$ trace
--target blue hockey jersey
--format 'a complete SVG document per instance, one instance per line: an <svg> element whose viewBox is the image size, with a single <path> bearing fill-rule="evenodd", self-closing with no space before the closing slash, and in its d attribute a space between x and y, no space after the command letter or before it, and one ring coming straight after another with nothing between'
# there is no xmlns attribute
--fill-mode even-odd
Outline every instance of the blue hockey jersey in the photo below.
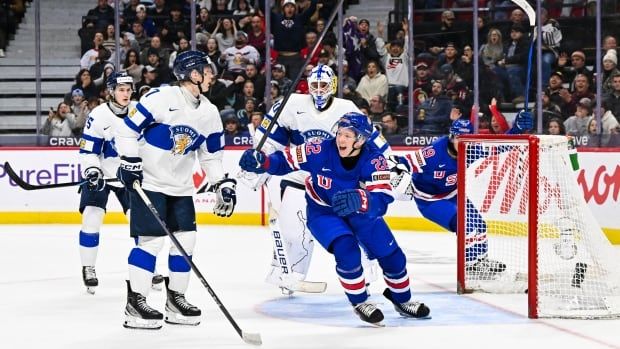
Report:
<svg viewBox="0 0 620 349"><path fill-rule="evenodd" d="M457 195L457 159L451 156L448 152L448 147L450 142L447 135L438 139L430 145L406 156L410 164L412 171L412 182L414 190L414 197L420 199L431 201L451 198Z"/></svg>

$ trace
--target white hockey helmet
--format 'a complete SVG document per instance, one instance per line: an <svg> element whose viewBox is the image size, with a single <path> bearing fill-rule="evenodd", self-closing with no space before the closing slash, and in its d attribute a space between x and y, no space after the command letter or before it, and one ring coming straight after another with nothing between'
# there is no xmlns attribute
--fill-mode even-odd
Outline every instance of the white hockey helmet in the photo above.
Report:
<svg viewBox="0 0 620 349"><path fill-rule="evenodd" d="M337 77L331 68L326 65L318 65L313 68L310 75L307 79L308 83L309 91L314 101L314 105L318 110L322 110L328 103L331 97L336 93L337 87Z"/></svg>

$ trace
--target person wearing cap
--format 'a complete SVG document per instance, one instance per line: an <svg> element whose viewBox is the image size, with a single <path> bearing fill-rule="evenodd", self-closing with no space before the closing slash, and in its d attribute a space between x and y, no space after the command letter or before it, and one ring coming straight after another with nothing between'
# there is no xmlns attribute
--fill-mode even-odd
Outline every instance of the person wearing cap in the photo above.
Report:
<svg viewBox="0 0 620 349"><path fill-rule="evenodd" d="M181 7L178 5L173 5L170 10L170 18L164 22L163 28L161 30L161 35L163 43L165 47L172 47L173 43L178 41L179 37L182 36L189 38L190 36L189 28L190 26L187 20L183 19Z"/></svg>
<svg viewBox="0 0 620 349"><path fill-rule="evenodd" d="M145 65L142 71L142 77L140 81L136 85L136 91L140 91L143 86L149 86L150 88L157 87L160 85L158 76L158 72L156 68L150 65Z"/></svg>
<svg viewBox="0 0 620 349"><path fill-rule="evenodd" d="M359 80L364 74L364 70L369 61L380 61L380 56L377 49L377 39L370 31L370 22L366 19L361 19L358 21L357 17L351 16L344 21L343 29L344 37L344 47L349 65L349 73L354 79Z"/></svg>
<svg viewBox="0 0 620 349"><path fill-rule="evenodd" d="M151 37L157 34L157 28L155 23L153 19L148 16L145 5L141 4L136 7L136 13L135 20L140 22L144 28L147 36Z"/></svg>
<svg viewBox="0 0 620 349"><path fill-rule="evenodd" d="M592 99L584 97L585 98L581 98L577 104L575 114L564 121L564 125L566 129L566 134L570 136L583 136L587 135L588 120L592 113L593 101Z"/></svg>
<svg viewBox="0 0 620 349"><path fill-rule="evenodd" d="M159 35L155 35L150 38L149 42L149 46L145 48L141 51L140 58L140 62L148 62L148 55L152 52L156 52L159 57L159 61L163 64L168 65L170 57L169 50L162 47L162 40Z"/></svg>
<svg viewBox="0 0 620 349"><path fill-rule="evenodd" d="M432 87L431 82L430 68L428 64L423 61L419 61L421 62L415 64L415 73L414 90L418 89L423 92L426 97L431 94ZM414 104L416 107L420 103L414 98Z"/></svg>
<svg viewBox="0 0 620 349"><path fill-rule="evenodd" d="M278 61L286 67L288 72L288 76L294 78L302 68L303 62L300 53L304 45L305 26L309 23L310 18L316 10L318 0L311 0L309 7L299 13L296 4L294 0L279 0L282 12L271 10L270 23L274 46L272 48L278 52ZM261 10L265 13L265 2L258 1Z"/></svg>
<svg viewBox="0 0 620 349"><path fill-rule="evenodd" d="M292 80L286 77L286 67L282 64L279 63L272 66L272 79L278 83L279 89L281 95L287 95L292 86Z"/></svg>
<svg viewBox="0 0 620 349"><path fill-rule="evenodd" d="M608 50L603 59L603 78L602 89L604 94L608 94L613 92L613 77L620 75L620 72L617 67L618 61L616 50Z"/></svg>
<svg viewBox="0 0 620 349"><path fill-rule="evenodd" d="M504 47L504 58L498 61L498 69L496 69L500 77L504 82L504 86L508 86L509 90L504 92L505 96L514 102L522 101L525 99L524 92L525 79L527 62L529 49L527 40L525 36L526 30L521 24L513 24L510 31L510 40Z"/></svg>
<svg viewBox="0 0 620 349"><path fill-rule="evenodd" d="M562 71L564 82L569 84L568 88L570 92L574 92L574 80L577 74L585 74L588 78L591 87L593 85L594 79L592 70L589 69L586 64L586 54L581 50L576 50L571 53L569 58L566 53L561 53L557 61L557 70Z"/></svg>
<svg viewBox="0 0 620 349"><path fill-rule="evenodd" d="M260 65L260 59L259 52L252 46L247 44L248 40L248 37L246 33L242 31L236 31L234 46L227 48L221 55L219 59L220 64L225 68L224 76L228 76L235 77L245 71L246 66L248 63L252 63L256 65Z"/></svg>

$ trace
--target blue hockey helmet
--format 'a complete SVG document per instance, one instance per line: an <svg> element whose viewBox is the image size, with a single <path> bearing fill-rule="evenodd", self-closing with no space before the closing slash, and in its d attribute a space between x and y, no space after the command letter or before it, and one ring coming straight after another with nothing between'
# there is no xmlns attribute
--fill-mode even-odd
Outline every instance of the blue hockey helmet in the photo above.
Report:
<svg viewBox="0 0 620 349"><path fill-rule="evenodd" d="M188 50L179 54L174 61L173 72L176 78L181 81L184 80L188 80L192 71L196 70L202 75L204 67L210 67L214 75L218 74L215 65L211 61L207 54L201 51Z"/></svg>
<svg viewBox="0 0 620 349"><path fill-rule="evenodd" d="M456 119L452 124L450 128L450 136L453 137L458 136L464 134L471 134L474 132L474 128L472 124L469 120L463 119Z"/></svg>
<svg viewBox="0 0 620 349"><path fill-rule="evenodd" d="M133 77L125 71L117 71L119 72L114 72L107 78L106 82L106 86L112 95L116 87L121 84L126 84L131 86L132 90L135 90L134 85Z"/></svg>
<svg viewBox="0 0 620 349"><path fill-rule="evenodd" d="M364 142L370 138L373 132L373 127L368 117L364 114L356 112L351 112L343 115L336 124L337 130L343 128L347 128L353 130L357 136L357 141L362 141Z"/></svg>

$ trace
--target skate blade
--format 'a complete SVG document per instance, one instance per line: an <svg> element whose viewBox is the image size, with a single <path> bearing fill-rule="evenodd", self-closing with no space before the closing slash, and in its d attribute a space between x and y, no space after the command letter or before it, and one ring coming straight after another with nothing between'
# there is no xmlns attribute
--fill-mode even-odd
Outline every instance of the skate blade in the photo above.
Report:
<svg viewBox="0 0 620 349"><path fill-rule="evenodd" d="M381 321L376 323L366 322L362 320L363 322L363 323L371 325L372 327L381 328L385 327L385 324Z"/></svg>
<svg viewBox="0 0 620 349"><path fill-rule="evenodd" d="M432 319L432 316L430 315L419 317L415 317L407 314L399 313L401 317L414 320L428 320Z"/></svg>
<svg viewBox="0 0 620 349"><path fill-rule="evenodd" d="M201 317L199 316L184 316L180 314L173 312L167 311L164 321L169 324L175 325L196 326L200 325Z"/></svg>
<svg viewBox="0 0 620 349"><path fill-rule="evenodd" d="M162 328L161 320L153 320L139 319L132 316L126 316L126 319L122 326L129 329L157 330Z"/></svg>

